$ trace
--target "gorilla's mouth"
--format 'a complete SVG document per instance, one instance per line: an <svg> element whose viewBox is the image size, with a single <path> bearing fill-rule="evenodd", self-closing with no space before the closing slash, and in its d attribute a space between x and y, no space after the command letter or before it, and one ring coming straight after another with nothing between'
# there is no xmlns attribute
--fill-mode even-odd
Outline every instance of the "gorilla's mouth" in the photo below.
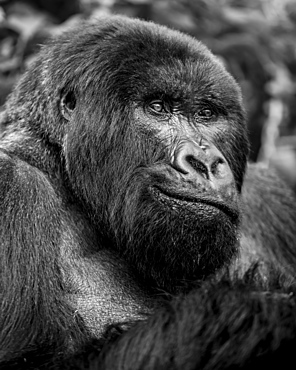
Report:
<svg viewBox="0 0 296 370"><path fill-rule="evenodd" d="M213 197L196 196L191 193L179 192L179 193L164 189L157 186L152 186L150 190L154 198L165 205L176 211L181 208L182 210L187 209L187 210L195 213L200 211L201 206L204 208L213 208L225 214L230 218L233 223L237 223L240 215L238 209L230 206L224 202Z"/></svg>

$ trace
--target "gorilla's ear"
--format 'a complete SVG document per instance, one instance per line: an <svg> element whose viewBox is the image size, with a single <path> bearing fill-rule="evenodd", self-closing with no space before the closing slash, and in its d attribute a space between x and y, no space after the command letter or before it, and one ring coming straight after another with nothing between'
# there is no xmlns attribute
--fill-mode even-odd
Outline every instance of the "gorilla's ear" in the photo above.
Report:
<svg viewBox="0 0 296 370"><path fill-rule="evenodd" d="M70 120L72 116L72 114L76 106L76 97L74 91L70 90L71 91L66 91L62 92L61 96L60 105L60 110L62 115L66 120Z"/></svg>

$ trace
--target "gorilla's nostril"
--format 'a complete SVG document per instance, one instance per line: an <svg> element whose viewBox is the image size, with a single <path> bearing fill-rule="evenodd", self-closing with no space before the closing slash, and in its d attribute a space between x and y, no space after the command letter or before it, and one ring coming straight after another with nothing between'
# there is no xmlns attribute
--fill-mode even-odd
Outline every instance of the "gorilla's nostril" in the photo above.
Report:
<svg viewBox="0 0 296 370"><path fill-rule="evenodd" d="M225 169L228 167L226 163L223 159L219 157L213 162L210 168L211 173L216 177L223 176L224 172L225 174Z"/></svg>
<svg viewBox="0 0 296 370"><path fill-rule="evenodd" d="M190 165L193 169L195 171L203 175L207 178L209 178L209 173L207 166L201 161L197 159L192 155L187 155L185 159Z"/></svg>

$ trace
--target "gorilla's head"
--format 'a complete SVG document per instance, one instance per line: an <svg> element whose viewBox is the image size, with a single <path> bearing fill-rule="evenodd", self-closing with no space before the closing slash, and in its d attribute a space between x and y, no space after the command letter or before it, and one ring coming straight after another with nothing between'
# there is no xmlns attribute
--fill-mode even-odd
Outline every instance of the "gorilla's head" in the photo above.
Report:
<svg viewBox="0 0 296 370"><path fill-rule="evenodd" d="M44 103L43 120L32 114L32 129L37 128L50 144L59 147L66 177L74 193L86 207L90 218L95 222L106 247L117 249L145 282L174 292L175 287L215 272L231 259L237 250L237 232L240 218L239 201L248 152L248 144L240 89L221 63L203 44L191 37L152 23L121 17L110 17L83 25L75 32L68 32L60 36L43 49L35 65L23 83L34 84L35 98Z"/></svg>

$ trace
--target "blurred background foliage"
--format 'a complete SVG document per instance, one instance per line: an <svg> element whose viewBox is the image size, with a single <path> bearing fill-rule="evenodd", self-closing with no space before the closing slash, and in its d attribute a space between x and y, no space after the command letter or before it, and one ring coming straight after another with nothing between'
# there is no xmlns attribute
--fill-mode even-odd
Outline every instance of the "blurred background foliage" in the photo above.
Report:
<svg viewBox="0 0 296 370"><path fill-rule="evenodd" d="M241 85L248 118L248 123L251 146L250 160L263 162L268 166L274 167L285 180L296 190L296 30L296 0L114 0L0 0L0 112L7 96L17 80L34 58L41 44L51 35L57 34L72 24L101 14L116 13L154 21L184 31L203 41L213 52L221 57L226 67L235 77Z"/></svg>

